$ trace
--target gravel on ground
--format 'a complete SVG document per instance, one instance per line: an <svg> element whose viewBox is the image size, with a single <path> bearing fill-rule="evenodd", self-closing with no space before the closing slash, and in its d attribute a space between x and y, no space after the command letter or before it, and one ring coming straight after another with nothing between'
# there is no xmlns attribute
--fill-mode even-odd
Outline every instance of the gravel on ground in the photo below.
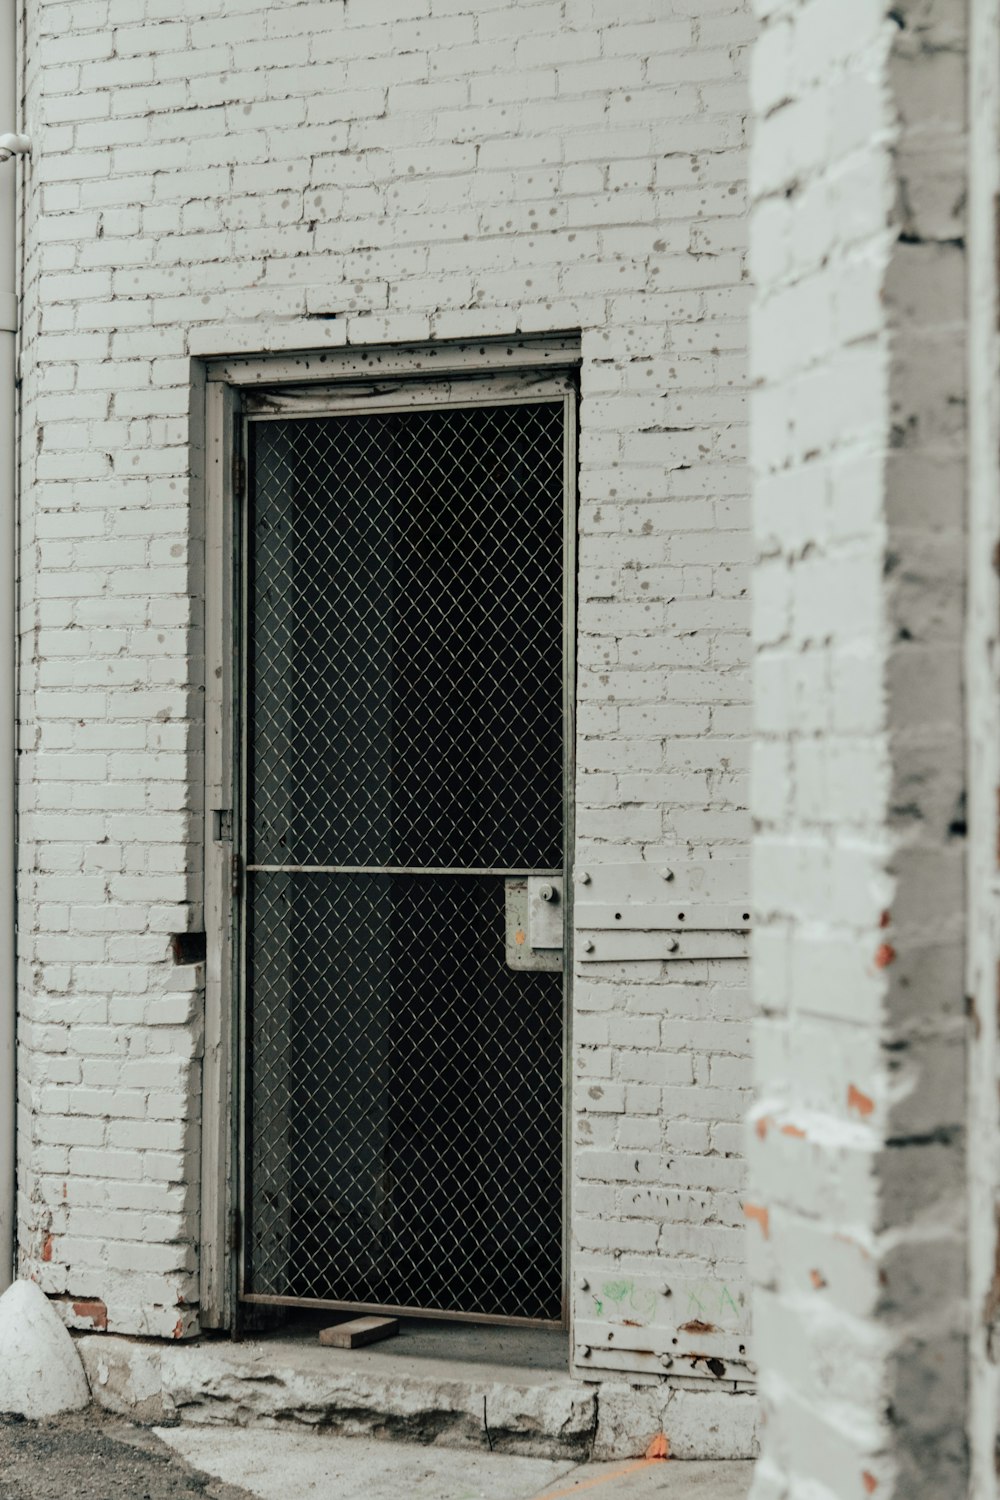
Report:
<svg viewBox="0 0 1000 1500"><path fill-rule="evenodd" d="M81 1412L38 1421L0 1413L0 1500L253 1500L246 1491L215 1479L193 1467L148 1429L144 1429L92 1407Z"/></svg>

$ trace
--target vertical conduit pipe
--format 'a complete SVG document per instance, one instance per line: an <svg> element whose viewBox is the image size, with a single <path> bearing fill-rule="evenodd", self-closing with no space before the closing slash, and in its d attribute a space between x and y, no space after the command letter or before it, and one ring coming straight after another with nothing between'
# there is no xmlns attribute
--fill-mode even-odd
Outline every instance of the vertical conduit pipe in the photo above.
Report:
<svg viewBox="0 0 1000 1500"><path fill-rule="evenodd" d="M15 946L15 880L16 876L15 821L15 580L16 349L18 314L16 274L17 214L17 161L10 151L0 151L0 1292L13 1278L15 1235L15 1031L16 1007ZM16 53L16 0L0 1L0 130L15 130L18 95ZM20 153L25 144L18 140L12 149Z"/></svg>

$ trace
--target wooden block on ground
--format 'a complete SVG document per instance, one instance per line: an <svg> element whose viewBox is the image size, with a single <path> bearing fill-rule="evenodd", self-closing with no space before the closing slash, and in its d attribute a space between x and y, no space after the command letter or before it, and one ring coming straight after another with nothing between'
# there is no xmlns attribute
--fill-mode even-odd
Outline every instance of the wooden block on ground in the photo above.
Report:
<svg viewBox="0 0 1000 1500"><path fill-rule="evenodd" d="M350 1349L363 1346L399 1334L399 1319L392 1317L363 1316L319 1330L319 1344L328 1347Z"/></svg>

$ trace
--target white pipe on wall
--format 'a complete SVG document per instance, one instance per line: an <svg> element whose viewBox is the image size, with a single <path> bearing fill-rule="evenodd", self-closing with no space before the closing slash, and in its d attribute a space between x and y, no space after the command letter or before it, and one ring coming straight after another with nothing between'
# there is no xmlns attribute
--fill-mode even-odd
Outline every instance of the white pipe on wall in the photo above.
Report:
<svg viewBox="0 0 1000 1500"><path fill-rule="evenodd" d="M28 144L21 138L4 137L0 157L0 1292L10 1283L14 1272L15 1226L15 1034L16 1012L15 938L15 633L16 359L18 309L16 290L17 200L17 161L10 156L22 153ZM16 55L16 0L0 0L0 126L14 131L18 94Z"/></svg>

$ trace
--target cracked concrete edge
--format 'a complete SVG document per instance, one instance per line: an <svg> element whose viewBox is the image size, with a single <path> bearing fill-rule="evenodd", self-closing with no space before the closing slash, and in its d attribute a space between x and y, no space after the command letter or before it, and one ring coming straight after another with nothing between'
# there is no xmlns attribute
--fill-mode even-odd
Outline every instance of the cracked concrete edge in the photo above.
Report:
<svg viewBox="0 0 1000 1500"><path fill-rule="evenodd" d="M704 1393L661 1386L632 1386L624 1382L582 1383L565 1378L542 1384L519 1384L513 1373L510 1383L435 1377L416 1373L378 1375L354 1369L307 1372L279 1359L265 1367L242 1346L173 1347L108 1335L89 1335L76 1340L95 1401L106 1409L145 1425L177 1423L241 1426L298 1424L344 1436L371 1436L548 1459L625 1459L643 1455L652 1441L664 1434L673 1457L699 1459L744 1459L756 1456L756 1399L751 1395L708 1388Z"/></svg>

